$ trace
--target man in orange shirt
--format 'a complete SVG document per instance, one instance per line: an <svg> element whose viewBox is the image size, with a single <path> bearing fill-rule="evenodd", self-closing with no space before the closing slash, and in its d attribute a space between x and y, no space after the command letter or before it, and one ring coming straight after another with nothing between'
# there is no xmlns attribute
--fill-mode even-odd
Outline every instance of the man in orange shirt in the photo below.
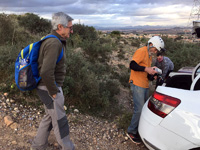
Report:
<svg viewBox="0 0 200 150"><path fill-rule="evenodd" d="M153 36L148 42L147 46L138 49L134 54L132 60L130 64L131 73L129 81L131 88L131 89L133 96L134 110L132 118L131 123L128 128L127 133L128 131L127 135L132 141L133 142L137 144L141 143L141 141L138 133L138 129L139 119L141 114L142 108L144 104L148 98L149 94L149 81L147 77L148 74L153 75L156 73L155 68L157 67L151 67L152 59L152 55L156 55L157 51L162 51L164 48L164 41L158 36Z"/></svg>

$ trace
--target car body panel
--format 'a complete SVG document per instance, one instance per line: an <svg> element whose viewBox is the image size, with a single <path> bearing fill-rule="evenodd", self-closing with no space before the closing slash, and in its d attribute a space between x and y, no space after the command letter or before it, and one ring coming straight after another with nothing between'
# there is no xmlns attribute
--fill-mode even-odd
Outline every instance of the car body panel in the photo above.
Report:
<svg viewBox="0 0 200 150"><path fill-rule="evenodd" d="M200 102L200 91L193 91L180 89L161 86L157 86L156 92L164 94L181 100L181 102L171 113L167 115L164 119L159 116L155 114L147 107L148 101L144 105L141 116L139 126L139 132L144 143L150 149L154 149L148 146L152 144L155 149L163 149L161 150L170 149L174 149L178 150L195 148L200 146L200 108L199 110Z"/></svg>
<svg viewBox="0 0 200 150"><path fill-rule="evenodd" d="M148 149L153 150L157 149L164 150L186 150L192 148L190 147L195 147L197 146L186 139L181 137L173 132L172 132L167 129L163 127L158 124L157 125L153 123L152 124L152 120L156 120L157 119L161 121L164 118L155 118L156 115L152 114L151 119L147 118L151 116L147 116L146 114L150 114L152 113L149 109L145 109L147 108L147 103L145 103L141 116L139 126L139 133L143 141L147 147ZM169 140L166 140L167 139Z"/></svg>
<svg viewBox="0 0 200 150"><path fill-rule="evenodd" d="M177 98L181 100L181 102L179 106L173 111L168 115L163 120L160 125L171 131L196 144L200 145L200 108L199 110L200 104L200 91L192 91L179 89L164 87L158 87L157 92Z"/></svg>

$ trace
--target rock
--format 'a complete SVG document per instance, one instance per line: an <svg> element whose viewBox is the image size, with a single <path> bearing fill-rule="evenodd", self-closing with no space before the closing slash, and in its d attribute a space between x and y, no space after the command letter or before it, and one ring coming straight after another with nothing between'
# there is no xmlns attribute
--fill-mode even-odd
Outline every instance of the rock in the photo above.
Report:
<svg viewBox="0 0 200 150"><path fill-rule="evenodd" d="M79 113L79 110L78 109L74 109L75 114L76 113Z"/></svg>
<svg viewBox="0 0 200 150"><path fill-rule="evenodd" d="M10 142L14 145L16 145L18 143L15 141Z"/></svg>
<svg viewBox="0 0 200 150"><path fill-rule="evenodd" d="M2 104L5 108L6 104L4 101Z"/></svg>
<svg viewBox="0 0 200 150"><path fill-rule="evenodd" d="M114 129L118 128L117 127L117 125L115 124L111 127Z"/></svg>
<svg viewBox="0 0 200 150"><path fill-rule="evenodd" d="M8 99L6 99L7 104L9 102L11 101Z"/></svg>
<svg viewBox="0 0 200 150"><path fill-rule="evenodd" d="M4 96L8 96L8 93L4 93Z"/></svg>
<svg viewBox="0 0 200 150"><path fill-rule="evenodd" d="M15 100L11 99L10 101L11 103L15 103Z"/></svg>
<svg viewBox="0 0 200 150"><path fill-rule="evenodd" d="M16 107L13 109L17 112L19 110L18 107Z"/></svg>
<svg viewBox="0 0 200 150"><path fill-rule="evenodd" d="M12 120L11 116L5 116L4 118L4 122L6 125L7 126L11 125L14 121Z"/></svg>
<svg viewBox="0 0 200 150"><path fill-rule="evenodd" d="M128 137L126 135L125 140L128 140Z"/></svg>
<svg viewBox="0 0 200 150"><path fill-rule="evenodd" d="M18 129L19 125L15 122L9 126L11 127L9 128L16 130Z"/></svg>
<svg viewBox="0 0 200 150"><path fill-rule="evenodd" d="M59 145L56 141L53 145L56 147L59 147Z"/></svg>

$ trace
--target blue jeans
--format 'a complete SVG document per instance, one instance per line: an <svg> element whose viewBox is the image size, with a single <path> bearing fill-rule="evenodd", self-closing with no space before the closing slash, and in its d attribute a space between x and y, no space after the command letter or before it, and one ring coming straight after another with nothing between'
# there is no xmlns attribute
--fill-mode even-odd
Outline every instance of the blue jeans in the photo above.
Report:
<svg viewBox="0 0 200 150"><path fill-rule="evenodd" d="M149 88L142 88L133 84L134 83L130 83L131 91L133 95L134 112L133 113L132 119L127 131L128 133L137 134L138 130L138 126L141 113L142 109L143 106L147 99L148 99L149 95Z"/></svg>

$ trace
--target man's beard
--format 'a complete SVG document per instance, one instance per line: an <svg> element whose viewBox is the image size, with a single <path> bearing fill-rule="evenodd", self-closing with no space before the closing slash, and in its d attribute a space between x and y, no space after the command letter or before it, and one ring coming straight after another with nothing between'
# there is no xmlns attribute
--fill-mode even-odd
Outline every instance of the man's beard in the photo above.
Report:
<svg viewBox="0 0 200 150"><path fill-rule="evenodd" d="M156 57L157 55L157 54L153 52L149 52L149 55L153 57Z"/></svg>

